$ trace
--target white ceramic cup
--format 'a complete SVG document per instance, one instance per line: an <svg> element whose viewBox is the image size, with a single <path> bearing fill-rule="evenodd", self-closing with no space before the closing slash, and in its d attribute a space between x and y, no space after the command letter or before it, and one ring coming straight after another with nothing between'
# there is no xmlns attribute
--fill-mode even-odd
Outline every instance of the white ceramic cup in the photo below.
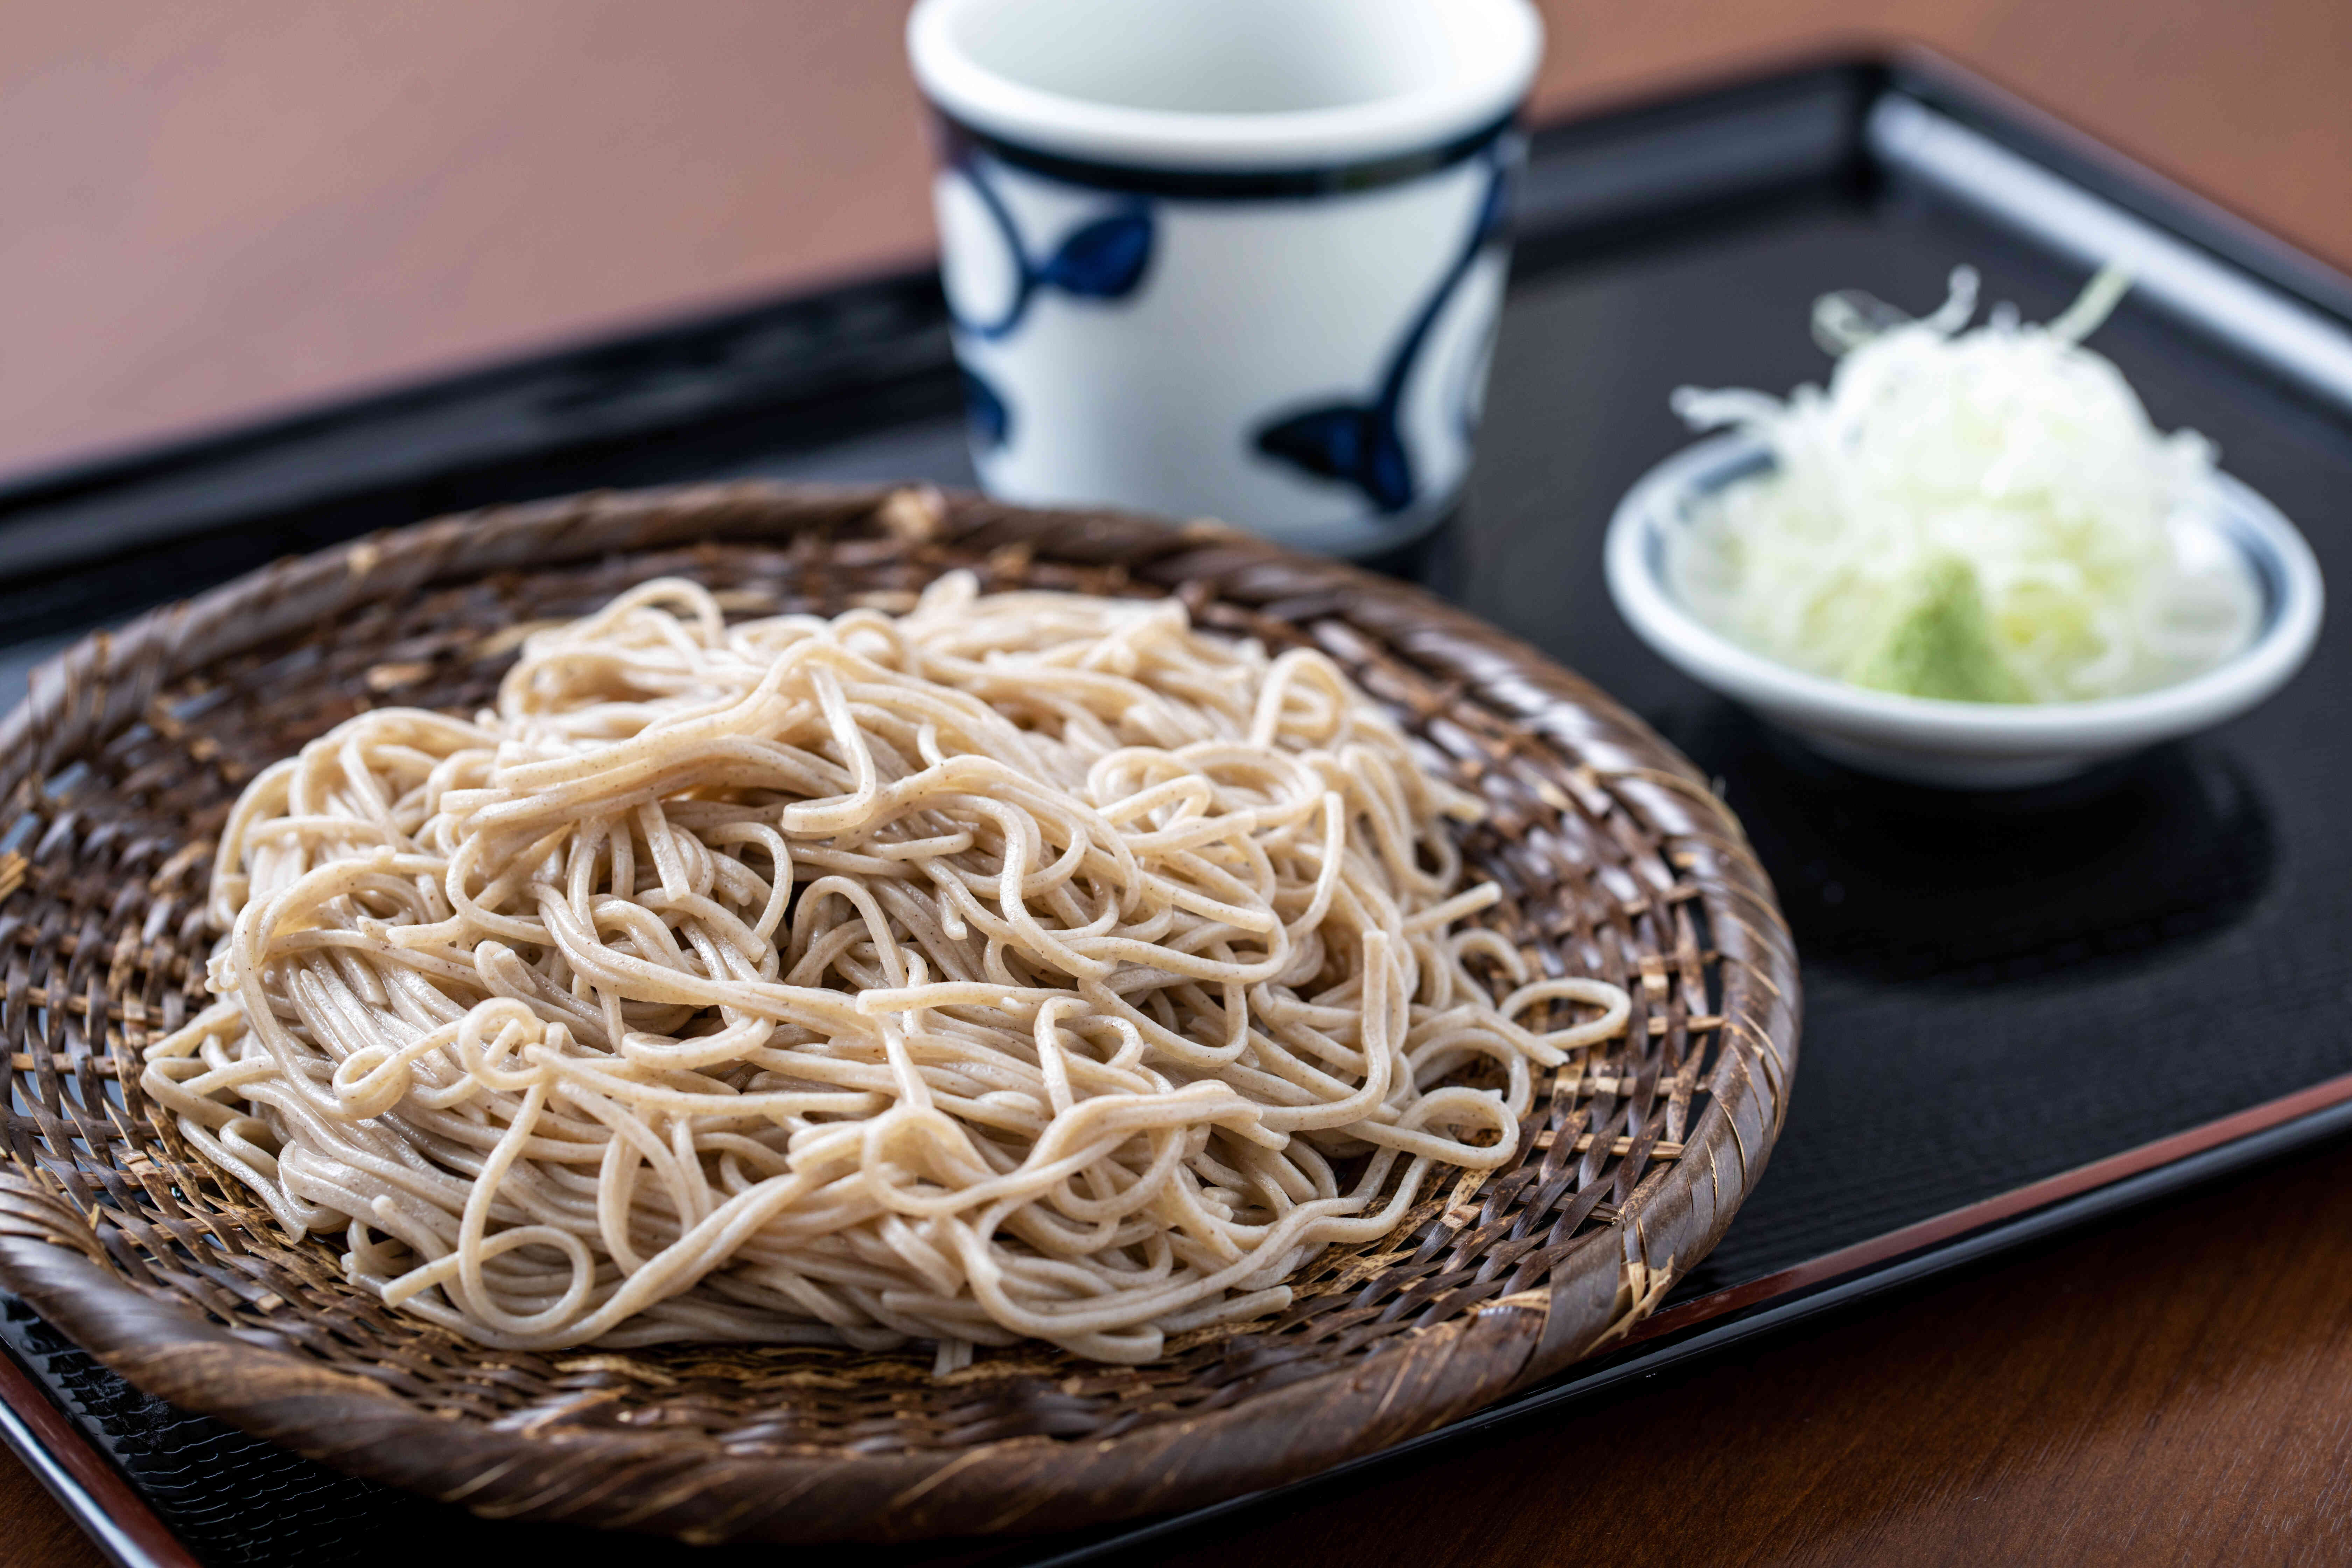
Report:
<svg viewBox="0 0 2352 1568"><path fill-rule="evenodd" d="M1541 56L1541 26L1528 0L919 0L908 26L912 68L940 120L942 156L935 187L945 284L971 410L974 461L990 493L1024 504L1118 505L1184 517L1216 516L1305 549L1363 555L1408 541L1453 506L1467 471L1506 278L1507 194L1523 151L1513 120Z"/></svg>

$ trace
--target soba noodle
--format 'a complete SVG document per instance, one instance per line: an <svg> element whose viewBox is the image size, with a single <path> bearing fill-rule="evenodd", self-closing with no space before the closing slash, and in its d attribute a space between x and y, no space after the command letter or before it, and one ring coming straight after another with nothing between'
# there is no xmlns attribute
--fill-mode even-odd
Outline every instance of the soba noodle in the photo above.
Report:
<svg viewBox="0 0 2352 1568"><path fill-rule="evenodd" d="M688 581L649 581L583 620L530 635L491 710L468 720L406 708L362 713L254 779L225 826L212 887L214 1005L152 1050L142 1083L207 1159L250 1188L289 1234L342 1232L349 1279L478 1342L519 1350L692 1340L936 1345L941 1369L1027 1336L1105 1362L1149 1360L1173 1331L1278 1310L1290 1277L1326 1247L1388 1234L1442 1167L1493 1168L1512 1158L1532 1074L1622 1030L1625 994L1597 979L1537 977L1500 933L1463 922L1496 897L1490 884L1464 889L1450 826L1480 808L1417 765L1404 734L1325 657L1200 634L1180 604L1031 593L982 596L961 573L936 583L911 610L727 622L712 595ZM1516 986L1496 1002L1473 963Z"/></svg>

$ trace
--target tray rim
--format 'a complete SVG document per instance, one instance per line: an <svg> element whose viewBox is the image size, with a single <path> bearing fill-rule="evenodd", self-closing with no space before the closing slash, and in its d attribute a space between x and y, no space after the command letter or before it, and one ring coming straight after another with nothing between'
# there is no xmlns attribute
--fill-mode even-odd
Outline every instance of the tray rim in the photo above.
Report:
<svg viewBox="0 0 2352 1568"><path fill-rule="evenodd" d="M45 1393L36 1374L22 1363L11 1347L0 1346L0 1438L110 1560L128 1568L203 1568L191 1551L148 1505L131 1480Z"/></svg>
<svg viewBox="0 0 2352 1568"><path fill-rule="evenodd" d="M1543 1415L1569 1413L1634 1378L1705 1361L1802 1321L1829 1317L2076 1230L2128 1215L2177 1194L2242 1175L2352 1135L2352 1073L2231 1114L1662 1311L1630 1331L1621 1352L1430 1433L1293 1483L1162 1519L1120 1527L1101 1539L1055 1546L1024 1561L1024 1568L1082 1568L1139 1545L1163 1543L1257 1513L1477 1436L1507 1432ZM111 1558L130 1568L202 1568L186 1545L151 1510L134 1483L43 1393L37 1378L0 1345L0 1437ZM1751 1295L1752 1288L1779 1280L1786 1285L1770 1295Z"/></svg>
<svg viewBox="0 0 2352 1568"><path fill-rule="evenodd" d="M2345 1074L1661 1311L1609 1359L1491 1406L1482 1414L1291 1486L1240 1498L1027 1560L1031 1568L1059 1568L1099 1560L1110 1552L1234 1517L1278 1499L1541 1412L1567 1408L1630 1377L1712 1354L1748 1339L2109 1217L2197 1184L2235 1175L2352 1131L2352 1076ZM2340 321L2352 321L2352 278L2228 205L2104 142L1990 77L1912 44L1867 41L1818 51L1801 50L1633 91L1538 129L1538 139L1651 117L1702 115L1731 97L1790 89L1808 79L1845 78L1864 104L1893 89L1918 95L2175 236ZM725 326L767 306L693 316L354 396L0 479L0 515L62 491L102 487L346 416L356 416L617 346ZM820 295L793 295L784 304L854 290L921 286L923 272L878 275ZM0 1377L0 1405L27 1399L58 1418L37 1386ZM69 1426L65 1440L88 1443Z"/></svg>
<svg viewBox="0 0 2352 1568"><path fill-rule="evenodd" d="M2266 1165L2352 1138L2352 1074L2347 1074L1819 1257L1750 1283L1802 1276L1774 1295L1749 1300L1738 1285L1685 1302L1636 1326L1620 1350L1439 1429L1300 1480L1147 1523L1023 1562L1020 1568L1082 1568L1141 1544L1168 1542L1360 1480L1439 1447L1517 1430L1539 1418L1571 1414L1634 1380L1712 1359L1752 1340L1926 1285L1975 1265L2005 1258L2047 1240L2123 1216L2207 1184L2250 1175Z"/></svg>

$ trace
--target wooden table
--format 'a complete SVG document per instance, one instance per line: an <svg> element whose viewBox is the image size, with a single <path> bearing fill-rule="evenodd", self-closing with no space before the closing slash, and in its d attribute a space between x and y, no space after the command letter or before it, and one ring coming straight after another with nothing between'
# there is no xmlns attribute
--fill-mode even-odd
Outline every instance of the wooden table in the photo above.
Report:
<svg viewBox="0 0 2352 1568"><path fill-rule="evenodd" d="M920 256L929 246L922 149L898 50L899 5L851 0L424 0L383 8L240 0L204 7L12 7L0 67L0 184L12 197L0 238L0 470L30 468L555 341ZM1181 1563L1535 1565L1542 1563L2326 1562L2352 1556L2352 1151L2340 1150L1687 1374L1647 1383L1603 1409L1392 1476ZM2351 266L2352 8L2341 0L2078 0L2050 5L1989 0L1647 0L1636 6L1547 1L1553 40L1538 110L1555 114L1864 37L1919 37L2341 265ZM0 1568L78 1568L100 1557L19 1466L0 1458Z"/></svg>
<svg viewBox="0 0 2352 1568"><path fill-rule="evenodd" d="M1339 1562L1362 1568L1514 1568L1689 1564L2095 1564L2334 1563L2352 1558L2352 1150L2336 1149L2142 1218L1677 1375L1658 1376L1571 1420L1396 1472L1240 1539L1165 1558L1186 1568Z"/></svg>

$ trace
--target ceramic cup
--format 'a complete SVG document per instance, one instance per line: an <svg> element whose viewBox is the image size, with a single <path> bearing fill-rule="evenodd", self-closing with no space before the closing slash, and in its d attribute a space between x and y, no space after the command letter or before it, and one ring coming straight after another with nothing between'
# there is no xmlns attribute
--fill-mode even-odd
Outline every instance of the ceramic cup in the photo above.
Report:
<svg viewBox="0 0 2352 1568"><path fill-rule="evenodd" d="M1182 517L1216 516L1302 548L1360 556L1402 543L1434 524L1454 502L1467 470L1506 279L1508 194L1523 149L1513 120L1541 55L1541 23L1522 0L920 0L908 24L911 64L942 132L935 193L946 289L969 401L975 466L990 493L1023 504L1120 505Z"/></svg>

